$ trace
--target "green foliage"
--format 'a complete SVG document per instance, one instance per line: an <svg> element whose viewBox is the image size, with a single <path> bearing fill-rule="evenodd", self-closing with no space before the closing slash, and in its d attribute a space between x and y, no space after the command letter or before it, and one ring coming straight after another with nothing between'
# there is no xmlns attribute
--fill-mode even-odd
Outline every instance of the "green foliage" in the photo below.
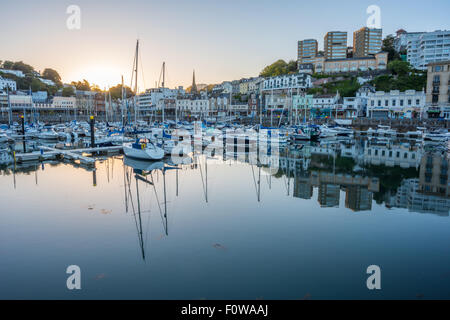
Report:
<svg viewBox="0 0 450 320"><path fill-rule="evenodd" d="M375 87L377 91L383 91L387 92L391 90L398 90L402 91L409 90L413 90L420 91L426 88L427 77L426 73L413 73L409 75L400 76L384 75L376 77L372 82Z"/></svg>
<svg viewBox="0 0 450 320"><path fill-rule="evenodd" d="M14 66L14 62L6 60L6 61L3 62L2 67L3 68L8 70L12 70L13 66Z"/></svg>
<svg viewBox="0 0 450 320"><path fill-rule="evenodd" d="M73 87L71 86L67 86L62 89L62 96L65 97L71 97L75 95L75 91Z"/></svg>
<svg viewBox="0 0 450 320"><path fill-rule="evenodd" d="M115 86L110 88L109 90L112 99L117 100L122 98L122 86L123 85L119 84ZM127 98L129 98L133 96L133 92L130 87L126 86L124 87L126 99Z"/></svg>
<svg viewBox="0 0 450 320"><path fill-rule="evenodd" d="M89 91L91 90L91 86L87 80L85 79L82 80L84 81L73 81L72 80L71 85L75 86L76 89L82 91Z"/></svg>
<svg viewBox="0 0 450 320"><path fill-rule="evenodd" d="M53 81L58 87L62 87L62 85L61 78L59 74L56 70L49 68L45 68L42 74L42 76L45 80L46 79Z"/></svg>
<svg viewBox="0 0 450 320"><path fill-rule="evenodd" d="M408 62L400 60L396 60L389 62L387 67L391 72L394 75L400 76L404 76L408 75L411 70L410 64Z"/></svg>
<svg viewBox="0 0 450 320"><path fill-rule="evenodd" d="M353 78L348 78L343 80L335 81L324 84L320 87L308 89L307 94L334 94L339 92L340 96L344 97L348 97L355 96L356 92L360 88L360 84L358 82L356 77L351 77Z"/></svg>
<svg viewBox="0 0 450 320"><path fill-rule="evenodd" d="M293 60L286 63L284 60L280 59L272 64L268 66L267 66L261 71L260 76L263 77L270 77L277 76L294 73L297 72L297 62Z"/></svg>
<svg viewBox="0 0 450 320"><path fill-rule="evenodd" d="M384 40L383 38L382 51L389 53L388 54L388 61L399 60L401 59L400 55L396 52L394 45L394 41L395 39L393 35L388 35Z"/></svg>

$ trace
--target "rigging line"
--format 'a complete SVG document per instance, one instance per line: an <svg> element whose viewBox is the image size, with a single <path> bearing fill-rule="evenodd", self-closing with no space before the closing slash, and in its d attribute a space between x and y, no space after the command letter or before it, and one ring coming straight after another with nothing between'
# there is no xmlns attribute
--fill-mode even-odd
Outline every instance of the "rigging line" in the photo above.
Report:
<svg viewBox="0 0 450 320"><path fill-rule="evenodd" d="M154 184L153 172L151 172L152 183L154 188L155 197L159 208L160 215L163 228L165 228L165 226L163 220L164 220L162 215L162 211L159 200L156 189L155 182Z"/></svg>
<svg viewBox="0 0 450 320"><path fill-rule="evenodd" d="M206 201L206 197L205 184L203 178L202 170L201 168L201 164L199 161L199 167L201 176L203 191L205 198Z"/></svg>
<svg viewBox="0 0 450 320"><path fill-rule="evenodd" d="M141 51L143 50L139 50L139 57L141 66L141 70L142 78L144 86L144 91L146 87L145 81L144 72L144 70L142 60L143 62L143 60L141 56Z"/></svg>
<svg viewBox="0 0 450 320"><path fill-rule="evenodd" d="M128 190L130 201L132 206L133 214L135 215L134 201L133 201L130 185L130 180L128 170L126 174L127 178L128 186Z"/></svg>
<svg viewBox="0 0 450 320"><path fill-rule="evenodd" d="M256 180L254 172L253 165L251 165L252 172L253 178L253 180L255 188L256 195L258 195L257 188Z"/></svg>

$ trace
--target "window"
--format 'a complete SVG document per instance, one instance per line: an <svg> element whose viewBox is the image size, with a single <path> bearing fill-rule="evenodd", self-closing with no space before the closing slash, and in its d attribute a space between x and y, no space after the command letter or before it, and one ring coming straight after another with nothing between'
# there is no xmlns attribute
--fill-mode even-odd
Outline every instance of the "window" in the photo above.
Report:
<svg viewBox="0 0 450 320"><path fill-rule="evenodd" d="M396 100L392 100L392 106L396 106Z"/></svg>
<svg viewBox="0 0 450 320"><path fill-rule="evenodd" d="M400 100L400 106L403 106L404 104L404 100L402 100L404 99Z"/></svg>
<svg viewBox="0 0 450 320"><path fill-rule="evenodd" d="M420 105L420 99L416 99L416 105Z"/></svg>
<svg viewBox="0 0 450 320"><path fill-rule="evenodd" d="M392 151L389 151L389 157L392 157L393 153Z"/></svg>
<svg viewBox="0 0 450 320"><path fill-rule="evenodd" d="M410 98L408 101L408 105L411 105L412 104L412 100Z"/></svg>
<svg viewBox="0 0 450 320"><path fill-rule="evenodd" d="M397 152L396 155L397 158L401 157L400 156L400 152Z"/></svg>
<svg viewBox="0 0 450 320"><path fill-rule="evenodd" d="M438 103L439 97L438 95L432 95L432 102L433 104Z"/></svg>
<svg viewBox="0 0 450 320"><path fill-rule="evenodd" d="M387 100L385 100L385 106L388 107L389 103L389 101Z"/></svg>

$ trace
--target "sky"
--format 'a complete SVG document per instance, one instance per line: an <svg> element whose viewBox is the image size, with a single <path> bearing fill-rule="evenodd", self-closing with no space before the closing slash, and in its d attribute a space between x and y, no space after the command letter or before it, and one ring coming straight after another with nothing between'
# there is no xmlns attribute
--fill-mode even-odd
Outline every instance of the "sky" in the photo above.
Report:
<svg viewBox="0 0 450 320"><path fill-rule="evenodd" d="M306 1L294 0L229 0L225 1L213 0L108 0L89 1L85 0L22 0L2 1L0 7L0 60L24 61L40 71L47 67L57 69L65 83L85 79L104 88L120 83L122 74L126 85L130 85L136 40L140 40L140 55L138 87L140 91L153 87L160 77L162 63L166 62L166 87L174 87L180 85L187 87L192 83L192 73L195 68L196 82L210 84L247 77L257 76L264 67L279 59L296 60L298 39L316 38L319 42L319 49L323 48L323 38L326 32L335 30L348 32L348 41L351 46L354 31L366 25L368 15L365 10L371 5L378 5L381 10L381 23L384 36L402 28L408 31L429 31L450 29L450 0L421 1L329 0ZM79 30L69 30L65 24L70 15L65 12L70 5L78 5L81 11L81 25Z"/></svg>

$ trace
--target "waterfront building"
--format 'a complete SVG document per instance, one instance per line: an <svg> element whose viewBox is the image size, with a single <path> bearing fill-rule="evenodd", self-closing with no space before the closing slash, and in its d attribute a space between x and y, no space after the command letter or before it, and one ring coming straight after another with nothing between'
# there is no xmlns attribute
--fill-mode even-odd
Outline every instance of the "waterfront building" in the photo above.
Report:
<svg viewBox="0 0 450 320"><path fill-rule="evenodd" d="M10 95L9 97L11 108L17 110L24 109L28 110L32 108L33 106L32 97L29 95L21 95L15 94L17 95Z"/></svg>
<svg viewBox="0 0 450 320"><path fill-rule="evenodd" d="M289 107L291 99L287 95L283 94L266 94L265 97L265 110L269 111L272 113L282 113L283 111L287 111Z"/></svg>
<svg viewBox="0 0 450 320"><path fill-rule="evenodd" d="M315 58L314 64L314 68L315 72L319 74L323 73L330 74L334 73L351 72L365 71L376 70L387 70L388 54L385 52L380 52L372 56L363 57L357 58L348 58L334 59L332 60L328 59L324 56L319 56Z"/></svg>
<svg viewBox="0 0 450 320"><path fill-rule="evenodd" d="M16 81L8 79L5 79L0 76L0 90L7 90L5 89L9 88L9 91L16 91L17 89Z"/></svg>
<svg viewBox="0 0 450 320"><path fill-rule="evenodd" d="M177 89L161 88L154 88L148 89L143 93L138 95L136 101L137 99L137 104L140 110L143 111L147 110L148 111L156 107L156 106L160 100L169 98L173 99L179 96L184 96L185 94L183 87L178 87Z"/></svg>
<svg viewBox="0 0 450 320"><path fill-rule="evenodd" d="M74 109L76 105L76 98L74 97L62 97L56 96L53 98L52 105L54 108L67 109ZM102 100L104 101L103 98L102 96Z"/></svg>
<svg viewBox="0 0 450 320"><path fill-rule="evenodd" d="M256 78L241 79L239 86L239 93L243 95L245 95L249 93L253 93L259 91L259 84L260 84L262 80L263 79L259 77L254 77Z"/></svg>
<svg viewBox="0 0 450 320"><path fill-rule="evenodd" d="M256 115L260 113L260 94L256 93L251 93L248 100L248 110L251 115Z"/></svg>
<svg viewBox="0 0 450 320"><path fill-rule="evenodd" d="M389 92L379 91L368 94L367 117L370 118L392 119L401 118L421 118L423 112L425 107L425 100L426 96L424 91L407 90L403 92L397 90L393 90Z"/></svg>
<svg viewBox="0 0 450 320"><path fill-rule="evenodd" d="M315 95L313 98L313 105L311 111L311 116L314 118L331 118L335 116L334 112L338 103L339 103L340 97L339 93L334 94Z"/></svg>
<svg viewBox="0 0 450 320"><path fill-rule="evenodd" d="M443 31L439 30L439 31L419 33L412 35L408 38L407 51L407 60L411 65L413 67L420 70L426 70L428 65L433 62L437 62L450 60L450 30L445 30Z"/></svg>
<svg viewBox="0 0 450 320"><path fill-rule="evenodd" d="M352 56L358 58L372 56L380 52L382 47L382 29L373 29L366 27L364 27L354 32L353 39L353 52Z"/></svg>
<svg viewBox="0 0 450 320"><path fill-rule="evenodd" d="M427 118L441 118L450 119L450 60L431 63L428 65L426 97L426 112Z"/></svg>
<svg viewBox="0 0 450 320"><path fill-rule="evenodd" d="M176 104L177 112L179 112L179 114L190 115L196 116L203 115L203 116L208 115L210 107L210 101L206 98L199 98L197 99L193 98L189 99L181 98L183 99L178 99L176 100Z"/></svg>
<svg viewBox="0 0 450 320"><path fill-rule="evenodd" d="M312 82L310 74L300 73L296 73L298 74L283 75L269 78L265 78L262 90L264 92L275 90L301 89L307 89L312 87Z"/></svg>
<svg viewBox="0 0 450 320"><path fill-rule="evenodd" d="M325 35L324 40L324 55L325 59L333 60L338 59L347 59L347 32L339 31L330 31Z"/></svg>
<svg viewBox="0 0 450 320"><path fill-rule="evenodd" d="M304 39L306 40L298 41L298 65L303 64L312 63L317 55L318 51L318 44L317 40L313 39Z"/></svg>
<svg viewBox="0 0 450 320"><path fill-rule="evenodd" d="M293 101L292 100L293 111L297 117L301 118L299 119L301 120L310 119L311 114L311 110L313 107L313 100L314 96L309 94L298 94L300 95L295 95L292 97Z"/></svg>
<svg viewBox="0 0 450 320"><path fill-rule="evenodd" d="M47 91L38 91L36 92L32 92L32 97L33 103L44 103L46 102L48 98L48 94Z"/></svg>

